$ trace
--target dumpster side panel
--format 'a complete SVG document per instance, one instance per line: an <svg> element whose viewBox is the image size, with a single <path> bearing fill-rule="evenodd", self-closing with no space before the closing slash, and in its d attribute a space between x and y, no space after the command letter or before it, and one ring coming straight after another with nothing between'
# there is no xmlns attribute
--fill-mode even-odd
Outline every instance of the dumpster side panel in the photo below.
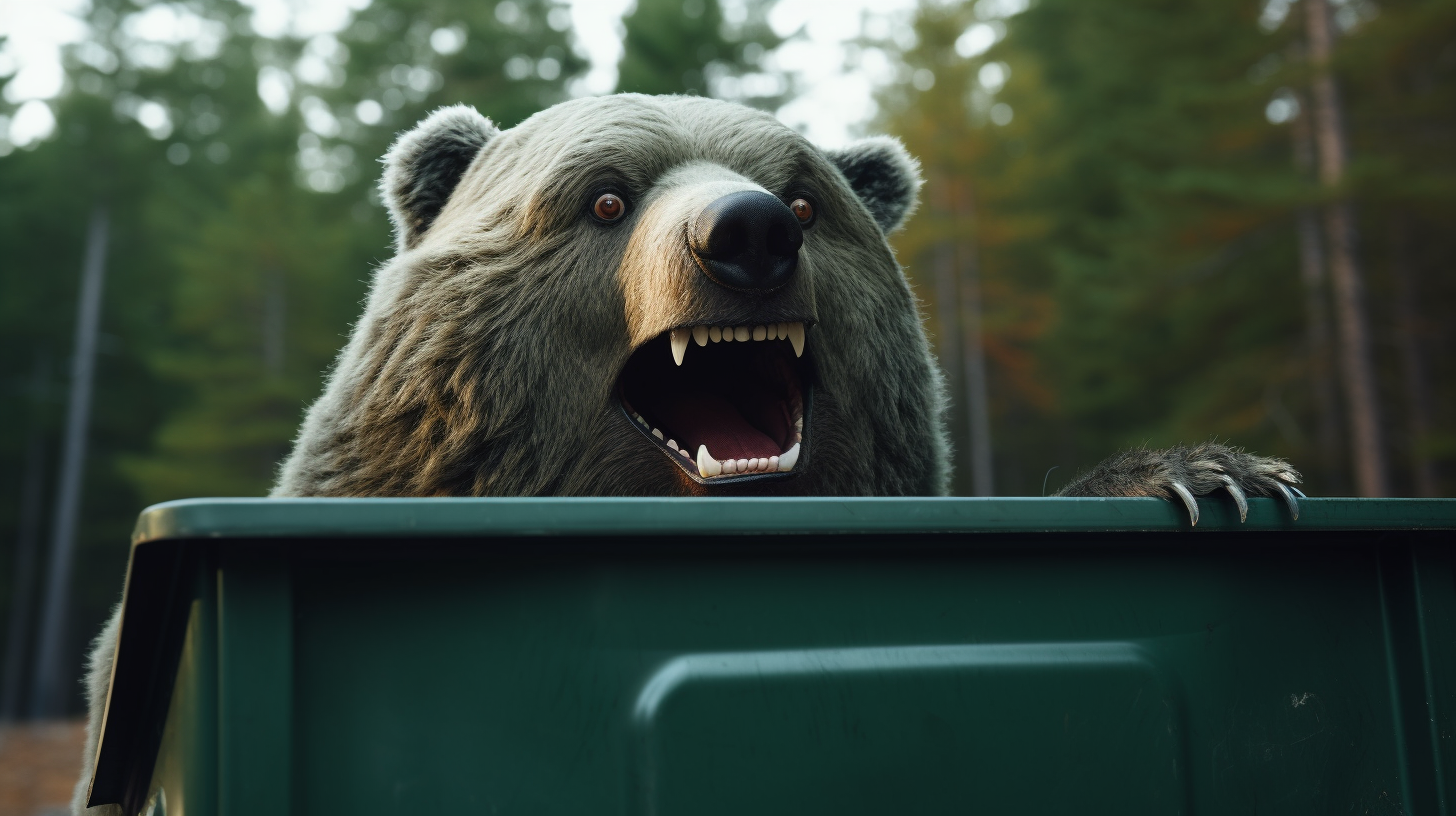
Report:
<svg viewBox="0 0 1456 816"><path fill-rule="evenodd" d="M224 551L217 575L218 616L219 804L220 816L287 816L293 806L293 626L291 570L286 555L273 550L265 555Z"/></svg>
<svg viewBox="0 0 1456 816"><path fill-rule="evenodd" d="M915 538L869 537L836 554L833 539L766 540L757 551L705 538L691 552L626 555L633 542L593 541L609 558L498 543L511 556L411 559L403 548L386 557L294 563L298 808L310 814L368 814L444 810L508 814L883 812L912 791L917 812L1080 812L1092 794L1114 802L1118 787L1147 794L1123 808L1135 812L1282 813L1378 812L1404 806L1376 549L1368 535L1202 537L1145 535L1082 536L1074 550L1026 537L985 536L957 552L926 549ZM667 687L650 717L641 712L655 685ZM800 667L758 676L752 662ZM673 665L697 667L672 683Z"/></svg>

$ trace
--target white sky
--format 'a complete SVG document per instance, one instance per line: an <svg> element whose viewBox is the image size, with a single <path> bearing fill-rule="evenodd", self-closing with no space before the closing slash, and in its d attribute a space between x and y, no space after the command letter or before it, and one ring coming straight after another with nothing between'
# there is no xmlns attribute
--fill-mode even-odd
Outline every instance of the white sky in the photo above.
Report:
<svg viewBox="0 0 1456 816"><path fill-rule="evenodd" d="M854 58L858 65L846 68L846 59L857 51L844 45L868 28L880 37L904 30L902 22L915 0L781 0L768 18L776 33L784 37L802 29L806 37L786 44L773 55L779 67L797 76L799 95L779 112L780 118L824 146L838 146L849 140L874 112L872 95L875 83L889 80L889 65L872 53ZM7 38L0 56L0 80L14 73L4 90L6 100L22 105L10 122L0 116L0 137L8 134L10 143L25 144L50 131L54 122L44 101L61 92L63 80L58 57L62 44L79 40L85 31L77 16L88 7L88 0L0 0L0 37ZM621 50L621 17L633 0L570 0L574 30L580 47L590 59L591 71L576 91L601 94L613 86ZM353 10L369 0L243 0L254 9L254 28L266 34L288 31L305 36L336 30L346 23Z"/></svg>

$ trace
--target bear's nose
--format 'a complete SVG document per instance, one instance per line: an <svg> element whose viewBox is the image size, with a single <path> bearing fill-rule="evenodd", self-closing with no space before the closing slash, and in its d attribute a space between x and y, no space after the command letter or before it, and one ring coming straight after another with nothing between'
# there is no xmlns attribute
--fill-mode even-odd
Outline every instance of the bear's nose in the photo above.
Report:
<svg viewBox="0 0 1456 816"><path fill-rule="evenodd" d="M785 284L796 270L798 258L797 253L803 242L802 227L792 211L775 196L759 191L740 191L718 198L701 211L689 229L689 246L706 275L717 283L735 290L772 290Z"/></svg>

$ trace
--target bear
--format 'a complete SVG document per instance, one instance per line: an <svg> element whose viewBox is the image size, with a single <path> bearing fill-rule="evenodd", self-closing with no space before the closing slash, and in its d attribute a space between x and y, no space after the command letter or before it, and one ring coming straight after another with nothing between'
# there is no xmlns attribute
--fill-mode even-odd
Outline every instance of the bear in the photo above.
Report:
<svg viewBox="0 0 1456 816"><path fill-rule="evenodd" d="M914 295L886 240L914 211L921 179L916 162L895 139L873 136L837 150L821 150L765 112L706 98L617 95L562 102L503 132L469 106L442 107L398 139L385 157L381 191L395 230L396 256L377 269L365 307L280 471L272 496L939 496L947 492L950 468L943 379L930 350ZM1297 518L1296 471L1284 461L1210 444L1120 453L1063 487L1063 496L1153 496L1182 501L1197 524L1196 496L1225 491L1246 514L1245 494L1282 498ZM84 812L119 626L119 609L95 642L87 682L90 718L83 776L72 809Z"/></svg>
<svg viewBox="0 0 1456 816"><path fill-rule="evenodd" d="M565 102L502 132L470 107L441 109L397 142L386 157L382 186L396 229L398 255L378 270L364 313L280 472L275 496L428 495L939 495L946 490L949 468L941 383L911 291L884 238L911 214L919 182L917 167L897 141L874 138L840 151L822 152L766 113L704 98L621 95Z"/></svg>

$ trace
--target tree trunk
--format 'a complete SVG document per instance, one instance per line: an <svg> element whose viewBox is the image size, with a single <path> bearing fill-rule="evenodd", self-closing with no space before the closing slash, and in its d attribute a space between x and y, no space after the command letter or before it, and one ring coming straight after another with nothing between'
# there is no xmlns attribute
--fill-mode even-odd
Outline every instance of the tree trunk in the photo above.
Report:
<svg viewBox="0 0 1456 816"><path fill-rule="evenodd" d="M959 268L964 372L969 430L972 494L976 496L994 496L994 491L987 380L982 333L982 306L977 245L976 241L974 203L968 181L963 183L962 194L958 196L956 213L957 231L956 254Z"/></svg>
<svg viewBox="0 0 1456 816"><path fill-rule="evenodd" d="M1387 471L1370 337L1367 303L1362 273L1357 256L1358 239L1353 208L1347 197L1339 196L1326 205L1324 217L1339 343L1338 347L1345 388L1357 492L1366 497L1388 496ZM1326 188L1337 192L1344 179L1347 157L1347 145L1339 96L1330 65L1334 35L1328 0L1306 0L1307 33L1312 74L1313 117L1320 179Z"/></svg>
<svg viewBox="0 0 1456 816"><path fill-rule="evenodd" d="M1401 355L1406 389L1410 463L1416 494L1422 497L1437 497L1438 482L1433 461L1426 449L1432 434L1432 411L1428 376L1420 345L1420 324L1417 306L1419 301L1409 259L1409 228L1404 214L1397 212L1391 216L1391 272L1394 288L1396 333Z"/></svg>
<svg viewBox="0 0 1456 816"><path fill-rule="evenodd" d="M20 719L29 639L33 616L36 565L41 535L45 470L45 432L41 416L47 390L48 366L44 353L37 353L31 394L32 414L23 469L10 613L7 630L3 675L0 679L0 723Z"/></svg>
<svg viewBox="0 0 1456 816"><path fill-rule="evenodd" d="M31 712L35 718L53 718L65 714L68 699L77 691L74 673L67 670L68 619L76 533L79 520L93 380L95 351L103 289L109 218L105 207L97 207L91 218L78 303L67 417L52 531L51 552L38 638Z"/></svg>
<svg viewBox="0 0 1456 816"><path fill-rule="evenodd" d="M1301 278L1304 289L1308 370L1317 423L1316 439L1319 449L1319 463L1325 472L1327 484L1336 481L1335 475L1341 472L1341 442L1339 434L1338 398L1332 374L1330 335L1330 323L1324 255L1316 212L1311 207L1299 207L1295 214ZM1300 96L1300 111L1291 124L1295 167L1303 174L1312 174L1314 165L1313 149L1307 98Z"/></svg>

